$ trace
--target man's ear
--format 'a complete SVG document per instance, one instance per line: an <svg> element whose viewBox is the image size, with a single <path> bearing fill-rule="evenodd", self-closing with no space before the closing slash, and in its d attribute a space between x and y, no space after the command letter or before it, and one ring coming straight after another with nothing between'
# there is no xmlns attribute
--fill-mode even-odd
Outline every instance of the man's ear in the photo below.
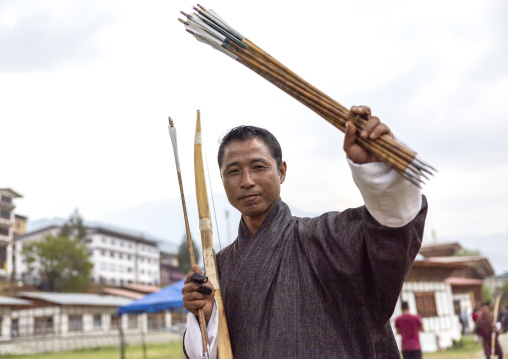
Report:
<svg viewBox="0 0 508 359"><path fill-rule="evenodd" d="M279 169L280 183L281 185L284 181L286 176L287 170L287 165L285 161L283 161Z"/></svg>

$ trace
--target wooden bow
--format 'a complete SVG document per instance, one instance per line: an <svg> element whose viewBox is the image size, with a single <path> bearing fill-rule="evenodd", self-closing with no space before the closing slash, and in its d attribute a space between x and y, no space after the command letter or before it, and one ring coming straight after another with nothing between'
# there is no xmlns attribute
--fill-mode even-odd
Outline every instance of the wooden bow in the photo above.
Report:
<svg viewBox="0 0 508 359"><path fill-rule="evenodd" d="M214 296L217 306L219 322L218 331L217 353L219 359L228 359L233 358L228 328L222 298L219 283L215 252L213 248L213 238L212 225L207 192L203 162L200 112L198 109L197 114L194 153L195 176L196 192L199 216L199 225L202 242L202 248L205 273L208 277L214 288Z"/></svg>
<svg viewBox="0 0 508 359"><path fill-rule="evenodd" d="M169 132L172 144L179 185L183 211L186 231L189 253L190 261L193 268L196 264L195 257L188 219L182 180L178 150L176 129L172 120L169 116ZM209 348L209 344L207 332L207 328L203 309L202 308L198 310L198 318L202 338L203 350L205 359L210 359Z"/></svg>
<svg viewBox="0 0 508 359"><path fill-rule="evenodd" d="M496 346L496 338L497 330L495 327L498 315L501 296L500 294L496 299L494 307L493 320L492 326L493 326L492 330L491 339L491 354L494 358Z"/></svg>

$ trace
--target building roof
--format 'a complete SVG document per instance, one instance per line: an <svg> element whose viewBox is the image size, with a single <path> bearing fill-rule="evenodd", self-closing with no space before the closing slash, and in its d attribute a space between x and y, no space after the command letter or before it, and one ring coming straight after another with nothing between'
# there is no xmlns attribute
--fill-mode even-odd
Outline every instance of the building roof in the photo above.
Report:
<svg viewBox="0 0 508 359"><path fill-rule="evenodd" d="M145 238L142 234L134 235L103 227L99 226L87 226L89 233L97 233L115 236L116 237L131 240L137 242L157 246L158 241Z"/></svg>
<svg viewBox="0 0 508 359"><path fill-rule="evenodd" d="M48 232L53 229L58 229L62 227L57 225L52 225L50 226L44 227L31 232L29 232L21 234L15 234L14 236L14 240L17 240L37 234L41 233Z"/></svg>
<svg viewBox="0 0 508 359"><path fill-rule="evenodd" d="M463 263L457 262L450 262L435 260L443 257L439 257L437 258L430 258L422 260L415 260L413 263L413 267L426 267L441 268L456 269L467 268L467 265Z"/></svg>
<svg viewBox="0 0 508 359"><path fill-rule="evenodd" d="M102 227L96 226L86 226L89 234L95 234L97 233L114 236L114 237L119 238L130 240L136 242L157 246L158 241L148 239L141 236L137 236L122 232ZM19 240L31 236L35 234L42 233L54 229L60 229L63 225L55 225L57 224L43 227L33 231L22 234L16 235L14 236L14 240Z"/></svg>
<svg viewBox="0 0 508 359"><path fill-rule="evenodd" d="M453 286L466 286L483 285L484 281L484 280L468 278L454 277L450 277L446 279L445 278L445 282L452 285Z"/></svg>
<svg viewBox="0 0 508 359"><path fill-rule="evenodd" d="M0 296L0 306L28 306L32 304L32 302L30 301L17 298L2 296Z"/></svg>
<svg viewBox="0 0 508 359"><path fill-rule="evenodd" d="M107 294L123 297L133 299L135 300L143 297L146 295L143 293L135 292L130 290L118 288L105 287L102 289L102 293Z"/></svg>
<svg viewBox="0 0 508 359"><path fill-rule="evenodd" d="M435 257L428 259L433 262L437 262L451 264L455 263L458 264L462 264L469 268L473 269L483 278L492 276L494 275L494 271L490 264L489 260L487 258L480 256L449 256L447 257Z"/></svg>
<svg viewBox="0 0 508 359"><path fill-rule="evenodd" d="M161 288L156 286L139 284L124 284L123 287L130 290L146 294L155 292L160 290Z"/></svg>
<svg viewBox="0 0 508 359"><path fill-rule="evenodd" d="M455 242L448 242L446 243L434 243L421 246L419 253L424 257L435 257L452 256L459 250L463 248L459 243Z"/></svg>
<svg viewBox="0 0 508 359"><path fill-rule="evenodd" d="M9 188L0 188L0 192L9 192L12 196L16 198L20 198L23 197L22 195L16 192Z"/></svg>
<svg viewBox="0 0 508 359"><path fill-rule="evenodd" d="M20 218L26 220L29 218L26 216L21 215L17 214L15 214L15 218Z"/></svg>
<svg viewBox="0 0 508 359"><path fill-rule="evenodd" d="M59 293L37 292L19 292L18 295L20 297L39 300L59 305L71 305L94 306L112 306L114 307L126 305L132 302L132 300L116 296L81 293Z"/></svg>

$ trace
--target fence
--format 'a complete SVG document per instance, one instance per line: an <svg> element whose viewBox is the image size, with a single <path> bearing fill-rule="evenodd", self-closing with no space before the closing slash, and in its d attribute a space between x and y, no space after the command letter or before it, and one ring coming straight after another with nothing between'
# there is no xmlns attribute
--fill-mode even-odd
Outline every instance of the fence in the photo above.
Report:
<svg viewBox="0 0 508 359"><path fill-rule="evenodd" d="M46 308L37 310L16 310L9 313L0 313L0 355L11 354L33 354L47 352L54 352L111 346L120 348L120 324L124 337L125 344L129 346L146 344L167 343L173 341L181 341L185 318L184 312L167 312L132 315L125 315L120 318L116 313L116 309L105 308L101 311L97 308L92 310L88 308L77 308L53 307L53 309Z"/></svg>

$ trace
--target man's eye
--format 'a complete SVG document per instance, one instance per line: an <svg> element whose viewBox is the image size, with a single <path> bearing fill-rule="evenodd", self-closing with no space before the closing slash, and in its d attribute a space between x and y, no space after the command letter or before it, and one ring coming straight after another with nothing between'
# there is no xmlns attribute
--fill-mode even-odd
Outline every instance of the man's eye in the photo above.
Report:
<svg viewBox="0 0 508 359"><path fill-rule="evenodd" d="M255 168L253 169L262 169L267 168L265 166L261 165L257 165L253 167Z"/></svg>
<svg viewBox="0 0 508 359"><path fill-rule="evenodd" d="M239 170L235 169L233 170L231 170L226 174L230 175L231 174L235 174L239 172Z"/></svg>

